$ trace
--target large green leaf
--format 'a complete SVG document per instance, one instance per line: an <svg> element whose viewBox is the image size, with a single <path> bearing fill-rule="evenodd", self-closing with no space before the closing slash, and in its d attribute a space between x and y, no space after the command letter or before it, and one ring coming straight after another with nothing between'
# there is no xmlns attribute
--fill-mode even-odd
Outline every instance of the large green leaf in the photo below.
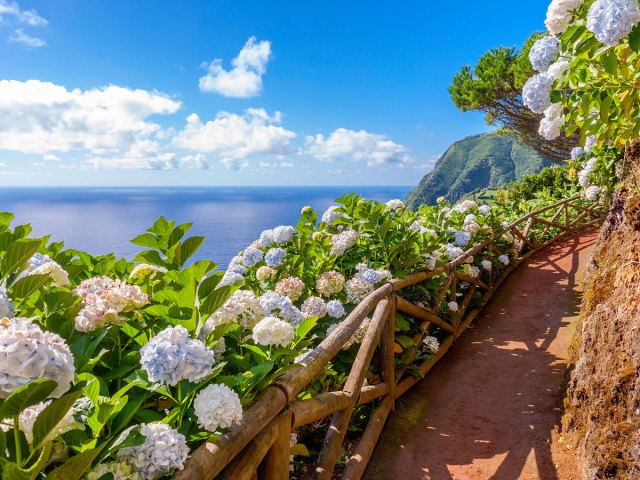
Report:
<svg viewBox="0 0 640 480"><path fill-rule="evenodd" d="M72 407L74 403L82 394L82 390L77 390L52 401L37 417L33 427L33 439L32 444L34 449L38 449L47 441L50 434L69 411Z"/></svg>
<svg viewBox="0 0 640 480"><path fill-rule="evenodd" d="M48 274L31 274L33 275L28 275L19 279L12 284L9 291L10 298L17 299L24 299L43 286L49 281L50 277Z"/></svg>
<svg viewBox="0 0 640 480"><path fill-rule="evenodd" d="M0 404L0 419L11 418L17 415L23 410L44 400L54 391L57 386L57 382L47 379L39 379L21 387L16 390Z"/></svg>
<svg viewBox="0 0 640 480"><path fill-rule="evenodd" d="M232 287L228 286L224 286L215 290L206 298L202 304L200 309L200 313L204 316L209 315L214 312L223 305L226 300L231 296Z"/></svg>
<svg viewBox="0 0 640 480"><path fill-rule="evenodd" d="M80 480L91 465L93 461L105 447L106 443L95 448L70 457L64 464L54 470L47 476L47 480Z"/></svg>
<svg viewBox="0 0 640 480"><path fill-rule="evenodd" d="M2 272L2 280L21 267L35 254L42 244L42 240L38 239L20 239L8 245L6 253L0 265Z"/></svg>

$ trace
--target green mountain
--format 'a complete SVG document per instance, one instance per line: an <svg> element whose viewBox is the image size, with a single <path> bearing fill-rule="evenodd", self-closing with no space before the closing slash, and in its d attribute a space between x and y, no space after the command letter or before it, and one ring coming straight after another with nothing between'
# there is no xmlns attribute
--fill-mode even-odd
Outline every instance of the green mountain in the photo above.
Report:
<svg viewBox="0 0 640 480"><path fill-rule="evenodd" d="M452 144L437 162L435 166L407 196L406 203L408 207L415 210L422 204L435 204L438 197L443 196L452 203L471 193L475 193L483 189L495 189L506 186L509 182L520 179L526 174L538 172L551 163L529 148L512 138L491 132L468 137Z"/></svg>

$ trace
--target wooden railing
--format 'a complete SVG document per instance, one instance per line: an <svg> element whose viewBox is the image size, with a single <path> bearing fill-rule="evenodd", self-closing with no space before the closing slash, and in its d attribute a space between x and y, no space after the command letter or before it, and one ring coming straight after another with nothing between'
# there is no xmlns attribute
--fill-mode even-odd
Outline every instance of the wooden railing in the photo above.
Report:
<svg viewBox="0 0 640 480"><path fill-rule="evenodd" d="M376 405L361 438L353 449L342 474L343 479L355 480L361 477L395 401L423 377L446 353L455 341L466 329L508 275L533 253L562 238L600 223L604 212L597 205L585 206L579 202L580 196L575 196L526 215L471 249L457 259L430 271L421 271L385 284L366 297L330 335L294 367L275 381L245 410L242 420L227 433L200 446L189 459L184 470L175 475L176 480L208 480L216 477L237 480L251 479L284 480L288 478L290 455L290 432L294 429L332 416L312 477L321 480L332 478L354 407L376 401ZM371 312L373 313L343 390L323 393L309 399L299 400L297 395L315 379L348 342ZM508 231L516 238L509 266L490 284L463 274L456 269L470 257L488 251L502 255L495 243ZM420 321L420 332L413 337L416 346L404 352L401 361L394 352L396 311ZM430 326L436 326L447 334L436 353L407 372L403 366L413 364L424 336ZM434 277L442 277L439 293L416 304L403 297L404 291ZM444 299L455 300L462 281L468 283L457 312L440 313L439 305ZM380 381L372 385L364 385L365 376L376 351ZM476 291L481 292L481 299L470 305Z"/></svg>

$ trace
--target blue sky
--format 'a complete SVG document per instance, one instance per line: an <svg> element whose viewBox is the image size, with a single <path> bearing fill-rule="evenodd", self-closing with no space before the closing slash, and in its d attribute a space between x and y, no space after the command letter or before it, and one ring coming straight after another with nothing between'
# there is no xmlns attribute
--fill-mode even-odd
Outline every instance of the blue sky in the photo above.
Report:
<svg viewBox="0 0 640 480"><path fill-rule="evenodd" d="M485 50L502 45L519 46L533 30L542 30L548 0L426 1L210 1L91 0L0 0L0 185L299 185L416 184L453 140L488 130L481 114L459 112L453 105L446 90L452 77L463 64L473 64Z"/></svg>

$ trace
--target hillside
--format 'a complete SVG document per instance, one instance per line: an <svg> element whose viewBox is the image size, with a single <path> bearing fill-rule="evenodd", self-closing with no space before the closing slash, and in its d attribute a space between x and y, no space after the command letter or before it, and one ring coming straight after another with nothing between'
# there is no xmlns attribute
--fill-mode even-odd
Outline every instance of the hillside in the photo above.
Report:
<svg viewBox="0 0 640 480"><path fill-rule="evenodd" d="M505 186L512 181L521 179L525 174L538 172L550 163L531 149L510 137L488 133L468 137L452 144L438 161L434 167L407 196L406 202L409 208L415 209L422 204L434 204L439 196L443 196L451 202L455 202L467 194L486 188L493 189Z"/></svg>

